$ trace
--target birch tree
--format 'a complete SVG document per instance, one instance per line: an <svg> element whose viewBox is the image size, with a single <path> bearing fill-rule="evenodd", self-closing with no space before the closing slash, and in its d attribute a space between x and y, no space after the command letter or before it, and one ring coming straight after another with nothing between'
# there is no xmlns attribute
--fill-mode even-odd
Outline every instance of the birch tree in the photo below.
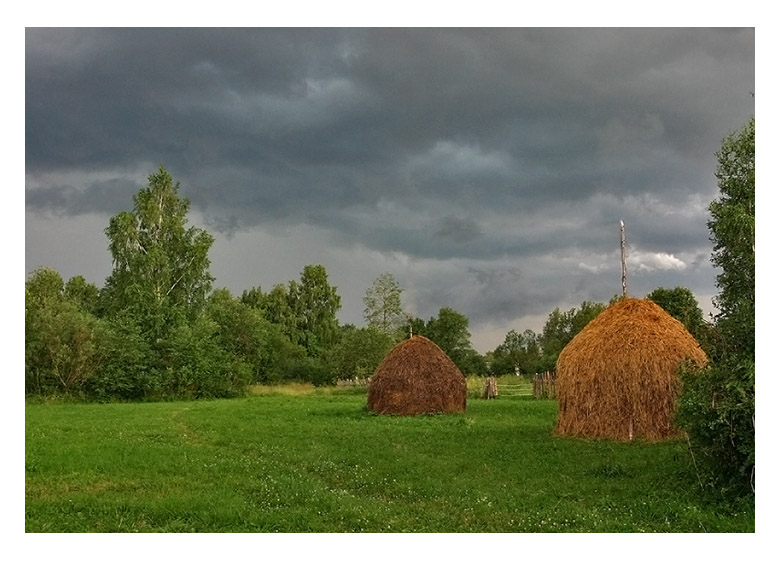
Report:
<svg viewBox="0 0 782 561"><path fill-rule="evenodd" d="M213 242L212 236L204 230L187 226L187 215L190 205L189 200L179 195L179 185L161 165L159 170L148 177L148 187L141 189L133 198L133 211L124 211L112 217L106 232L113 261L113 271L107 280L103 298L105 311L112 314L131 314L153 341L183 320L194 318L202 306L213 281L209 268L208 252Z"/></svg>
<svg viewBox="0 0 782 561"><path fill-rule="evenodd" d="M394 334L406 321L402 310L401 297L402 290L391 273L384 273L377 278L366 292L363 301L365 306L364 315L368 326L376 329L388 335Z"/></svg>

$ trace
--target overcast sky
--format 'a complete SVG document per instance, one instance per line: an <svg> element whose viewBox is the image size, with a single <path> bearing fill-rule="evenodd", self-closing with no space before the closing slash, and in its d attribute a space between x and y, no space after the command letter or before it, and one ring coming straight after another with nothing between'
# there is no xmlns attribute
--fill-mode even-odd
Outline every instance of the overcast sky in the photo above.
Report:
<svg viewBox="0 0 782 561"><path fill-rule="evenodd" d="M755 34L753 29L29 29L25 33L25 276L40 265L54 267L65 279L78 274L101 286L112 269L104 230L112 214L132 208L132 197L161 164L181 183L181 194L191 200L190 224L208 229L216 238L210 254L215 285L234 292L296 280L305 264L323 264L342 298L341 322L364 325L362 296L377 276L390 271L401 284L405 309L426 320L446 305L468 316L475 348L482 352L495 348L509 329L540 331L551 309L577 307L583 300L607 301L620 291L619 220L627 226L630 296L643 297L658 286L690 288L708 313L715 292L706 206L717 196L715 155L723 138L743 126L754 112Z"/></svg>

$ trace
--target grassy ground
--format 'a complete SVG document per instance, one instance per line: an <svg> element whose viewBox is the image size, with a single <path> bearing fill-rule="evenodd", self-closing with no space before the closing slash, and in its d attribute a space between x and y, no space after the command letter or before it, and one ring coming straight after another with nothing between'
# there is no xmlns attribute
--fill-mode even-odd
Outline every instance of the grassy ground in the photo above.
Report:
<svg viewBox="0 0 782 561"><path fill-rule="evenodd" d="M754 505L708 503L700 494L688 450L682 441L625 444L554 437L551 433L556 415L556 402L513 397L488 401L469 399L467 414L410 418L383 417L367 413L362 390L318 390L304 386L295 389L259 390L246 399L140 404L26 404L26 531L31 532L246 532L754 532Z"/></svg>

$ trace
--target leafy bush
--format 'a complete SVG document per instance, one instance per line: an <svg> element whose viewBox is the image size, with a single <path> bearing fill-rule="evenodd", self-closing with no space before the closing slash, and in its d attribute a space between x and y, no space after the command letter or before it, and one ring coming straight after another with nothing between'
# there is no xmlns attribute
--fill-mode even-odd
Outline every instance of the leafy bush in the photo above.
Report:
<svg viewBox="0 0 782 561"><path fill-rule="evenodd" d="M282 379L287 381L308 382L316 386L323 386L335 383L336 379L335 375L325 362L308 356L306 354L287 358L289 359L283 361L277 366L277 370L280 374Z"/></svg>
<svg viewBox="0 0 782 561"><path fill-rule="evenodd" d="M755 365L752 359L725 360L705 370L685 369L682 377L683 391L678 403L676 423L686 429L689 440L698 458L696 467L710 477L704 478L710 487L724 494L744 494L754 490L755 440L755 404L754 385Z"/></svg>
<svg viewBox="0 0 782 561"><path fill-rule="evenodd" d="M85 383L94 375L100 364L99 355L96 344L98 320L89 314L81 311L70 302L58 301L42 307L27 314L25 329L25 356L26 394L60 394L77 395L82 393Z"/></svg>
<svg viewBox="0 0 782 561"><path fill-rule="evenodd" d="M344 380L356 378L366 378L373 375L378 366L383 359L394 346L394 341L391 336L375 328L356 328L352 326L342 327L342 335L338 344L334 346L328 354L328 362L334 378Z"/></svg>
<svg viewBox="0 0 782 561"><path fill-rule="evenodd" d="M158 373L154 366L154 358L152 350L135 323L124 318L118 318L112 321L102 320L100 327L100 335L98 339L98 351L101 357L100 367L86 385L86 393L88 397L101 401L114 400L144 400L161 394L162 390Z"/></svg>
<svg viewBox="0 0 782 561"><path fill-rule="evenodd" d="M86 382L94 375L101 362L97 342L98 336L98 319L64 296L64 284L60 275L52 269L42 268L33 272L25 284L25 390L27 395L81 395Z"/></svg>
<svg viewBox="0 0 782 561"><path fill-rule="evenodd" d="M165 368L162 372L162 385L164 394L168 396L195 397L231 397L243 394L251 380L251 368L221 346L218 335L218 324L202 315L191 325L181 325L173 330L164 350L164 360Z"/></svg>

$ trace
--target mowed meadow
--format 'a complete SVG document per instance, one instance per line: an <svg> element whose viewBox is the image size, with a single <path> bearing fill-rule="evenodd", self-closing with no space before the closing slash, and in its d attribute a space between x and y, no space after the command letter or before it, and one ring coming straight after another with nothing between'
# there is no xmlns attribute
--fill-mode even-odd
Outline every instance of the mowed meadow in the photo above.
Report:
<svg viewBox="0 0 782 561"><path fill-rule="evenodd" d="M676 438L659 443L592 441L554 436L557 402L518 396L483 401L470 396L465 414L406 417L379 416L368 412L364 388L319 388L291 386L261 389L246 398L219 400L95 404L50 402L26 404L25 488L26 532L754 532L754 502L713 501L702 491L686 441Z"/></svg>

